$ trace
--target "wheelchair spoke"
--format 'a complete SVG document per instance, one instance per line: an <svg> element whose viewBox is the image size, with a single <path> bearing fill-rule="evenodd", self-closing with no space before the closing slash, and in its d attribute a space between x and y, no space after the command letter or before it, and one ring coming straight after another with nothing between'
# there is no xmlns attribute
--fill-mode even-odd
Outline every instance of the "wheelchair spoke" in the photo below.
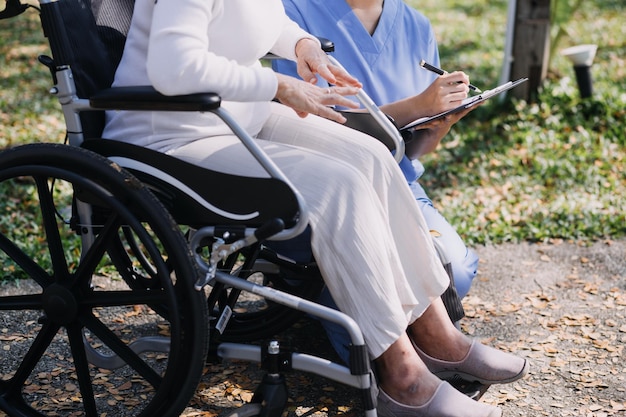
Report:
<svg viewBox="0 0 626 417"><path fill-rule="evenodd" d="M50 190L47 177L36 176L35 179L39 196L39 200L41 205L41 213L51 259L57 280L62 281L69 278L69 272L61 238L58 227L56 215L56 209L51 190Z"/></svg>
<svg viewBox="0 0 626 417"><path fill-rule="evenodd" d="M103 256L108 246L112 236L115 234L119 225L118 216L110 215L106 223L102 228L94 242L88 249L82 258L73 279L75 285L77 283L87 285L91 282L91 278ZM84 277L87 279L82 279Z"/></svg>
<svg viewBox="0 0 626 417"><path fill-rule="evenodd" d="M96 336L109 348L155 388L158 388L162 380L161 376L157 373L133 351L115 334L99 320L94 316L90 314L82 316L81 320L84 326Z"/></svg>
<svg viewBox="0 0 626 417"><path fill-rule="evenodd" d="M137 241L136 237L129 228L125 227L123 230L123 234L135 257L140 263L143 269L151 278L155 278L157 273L150 262L143 253L138 242Z"/></svg>
<svg viewBox="0 0 626 417"><path fill-rule="evenodd" d="M0 311L25 310L40 310L42 307L42 298L41 294L31 294L33 295L5 296L0 298Z"/></svg>
<svg viewBox="0 0 626 417"><path fill-rule="evenodd" d="M6 391L10 391L13 395L18 395L21 388L23 386L37 364L60 329L60 326L51 322L46 322L43 326L20 364L20 365L10 382L10 388Z"/></svg>
<svg viewBox="0 0 626 417"><path fill-rule="evenodd" d="M114 239L108 249L110 258L116 266L119 273L124 281L132 288L159 288L160 284L153 267L139 269L134 266L134 260L130 257L135 253L129 253L126 249L121 239ZM139 261L143 266L143 257Z"/></svg>
<svg viewBox="0 0 626 417"><path fill-rule="evenodd" d="M98 416L97 411L94 393L91 381L91 377L89 371L89 365L84 347L82 331L81 327L76 325L67 326L67 331L75 369L83 402L84 410L86 416Z"/></svg>
<svg viewBox="0 0 626 417"><path fill-rule="evenodd" d="M24 270L27 275L35 281L42 287L49 285L51 279L47 272L38 265L34 259L19 248L8 239L4 234L0 234L0 250L5 253Z"/></svg>

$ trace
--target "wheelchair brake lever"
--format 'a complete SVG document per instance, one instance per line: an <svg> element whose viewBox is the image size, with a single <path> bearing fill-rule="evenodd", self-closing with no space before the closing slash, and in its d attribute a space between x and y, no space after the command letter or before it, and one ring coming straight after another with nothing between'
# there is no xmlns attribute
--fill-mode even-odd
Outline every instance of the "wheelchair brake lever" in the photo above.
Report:
<svg viewBox="0 0 626 417"><path fill-rule="evenodd" d="M42 55L38 56L38 61L49 69L53 81L53 85L57 85L58 84L58 80L56 72L56 66L54 60L50 57L46 55Z"/></svg>
<svg viewBox="0 0 626 417"><path fill-rule="evenodd" d="M199 276L195 283L194 288L198 291L202 290L205 286L210 284L215 279L215 275L218 269L218 265L220 261L224 260L234 253L256 242L257 240L253 233L251 236L237 240L231 243L226 243L222 238L216 238L215 242L212 244L210 256L208 262L201 261L201 269L205 272L203 276Z"/></svg>
<svg viewBox="0 0 626 417"><path fill-rule="evenodd" d="M215 277L218 263L226 258L242 249L258 242L266 239L284 230L285 226L284 221L279 218L275 218L268 221L258 228L249 236L237 240L231 243L226 243L223 238L217 238L212 245L208 266L205 262L205 268L201 268L205 271L204 277L199 277L196 281L194 288L199 291L205 286L209 284Z"/></svg>

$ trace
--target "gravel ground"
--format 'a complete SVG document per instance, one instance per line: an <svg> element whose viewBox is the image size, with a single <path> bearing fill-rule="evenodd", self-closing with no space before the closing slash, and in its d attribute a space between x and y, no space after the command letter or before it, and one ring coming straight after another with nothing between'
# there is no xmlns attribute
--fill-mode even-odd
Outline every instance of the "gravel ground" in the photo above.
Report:
<svg viewBox="0 0 626 417"><path fill-rule="evenodd" d="M626 416L626 354L623 349L626 339L626 241L600 242L588 246L571 243L531 244L486 246L475 248L481 258L479 274L470 294L463 300L468 315L462 322L463 331L487 344L525 356L531 360L531 371L525 379L509 385L492 386L480 401L502 406L505 416L580 416L589 417ZM209 362L194 397L183 415L208 417L223 416L249 400L263 373L256 364L237 362L217 363ZM360 416L361 410L356 390L314 375L293 372L287 375L290 399L286 416L326 417L331 416ZM331 359L335 356L329 349L323 332L315 321L304 320L281 337L301 351L315 352ZM10 355L15 344L4 340L3 355ZM0 320L0 326L9 326L11 318L4 312ZM33 324L32 320L24 323L24 336ZM0 291L9 291L8 286L1 286ZM61 410L59 415L75 415Z"/></svg>
<svg viewBox="0 0 626 417"><path fill-rule="evenodd" d="M483 401L502 405L506 416L626 416L626 353L623 346L626 341L626 241L616 242L599 242L589 247L566 243L550 245L510 245L482 248L479 252L483 260L479 280L466 303L470 317L466 324L466 331L496 346L511 350L530 358L532 366L530 376L510 386L491 387Z"/></svg>
<svg viewBox="0 0 626 417"><path fill-rule="evenodd" d="M468 317L463 320L463 331L491 345L531 359L531 370L527 377L516 383L491 387L480 401L501 406L505 416L576 416L593 417L626 416L626 353L623 348L626 341L626 241L598 242L589 246L556 241L550 244L508 244L475 248L481 258L479 274L470 294L464 301ZM238 363L207 367L207 372L186 415L225 415L231 408L249 400L251 393L262 374L255 366ZM290 406L286 416L359 416L360 411L357 393L353 390L315 376L298 374L289 376ZM315 323L305 322L292 332L295 338L302 337L304 346L323 347L326 338Z"/></svg>

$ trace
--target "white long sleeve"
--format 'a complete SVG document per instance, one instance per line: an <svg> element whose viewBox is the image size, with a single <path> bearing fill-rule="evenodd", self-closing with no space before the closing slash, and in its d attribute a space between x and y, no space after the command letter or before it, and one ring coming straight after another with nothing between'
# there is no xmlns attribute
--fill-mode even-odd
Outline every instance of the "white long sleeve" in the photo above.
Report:
<svg viewBox="0 0 626 417"><path fill-rule="evenodd" d="M268 101L275 96L277 84L276 78L272 71L253 64L275 44L280 34L274 22L280 11L269 2L238 0L224 8L221 0L161 0L155 5L146 64L149 78L156 89L166 94L185 94L200 91L213 91L221 95L224 100L239 101ZM239 12L240 7L254 13L258 19L246 21ZM233 32L224 30L223 26L237 26L241 35L236 37L224 35ZM254 44L242 40L250 38L248 33L253 33ZM264 25L259 22L271 22ZM277 23L283 23L281 18Z"/></svg>
<svg viewBox="0 0 626 417"><path fill-rule="evenodd" d="M259 130L268 114L268 103L276 96L277 78L272 70L261 65L259 60L270 51L290 59L295 59L295 45L300 39L312 37L286 16L281 0L157 0L136 0L132 23L121 62L116 73L114 85L152 85L163 94L174 95L202 92L215 92L221 96L224 107L231 111L240 123L253 135ZM105 133L111 138L129 141L165 151L180 142L229 133L225 125L210 115L185 114L167 115L144 112L107 113L108 122ZM147 138L145 125L149 126L152 134ZM233 37L233 27L238 29Z"/></svg>
<svg viewBox="0 0 626 417"><path fill-rule="evenodd" d="M165 94L185 94L201 90L218 92L225 100L240 101L253 101L270 100L275 96L277 84L273 71L252 64L270 51L295 60L295 45L301 38L309 36L285 15L282 3L275 1L241 0L228 0L228 7L223 7L223 0L161 0L155 5L150 37L147 64L148 74L154 86ZM229 28L234 25L238 28L239 36L233 37ZM255 39L254 43L244 41L244 39Z"/></svg>

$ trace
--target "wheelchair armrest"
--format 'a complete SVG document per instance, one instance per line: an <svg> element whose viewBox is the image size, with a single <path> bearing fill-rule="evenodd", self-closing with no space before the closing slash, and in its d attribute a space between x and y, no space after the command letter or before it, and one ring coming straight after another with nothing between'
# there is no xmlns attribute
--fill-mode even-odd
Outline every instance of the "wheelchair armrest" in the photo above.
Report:
<svg viewBox="0 0 626 417"><path fill-rule="evenodd" d="M92 108L105 110L109 109L122 110L163 111L198 111L203 112L215 110L220 107L221 101L220 96L214 93L196 93L187 95L169 96L164 95L155 90L153 86L130 86L128 87L114 87L99 91L90 97L89 101Z"/></svg>
<svg viewBox="0 0 626 417"><path fill-rule="evenodd" d="M24 12L28 7L33 7L29 5L24 3L19 0L7 0L5 3L5 7L0 13L0 20L14 17Z"/></svg>
<svg viewBox="0 0 626 417"><path fill-rule="evenodd" d="M321 37L317 37L321 44L321 48L325 53L329 53L334 52L335 48L334 43L330 40L326 38ZM263 59L268 60L276 60L285 59L272 53L267 53L263 58Z"/></svg>

